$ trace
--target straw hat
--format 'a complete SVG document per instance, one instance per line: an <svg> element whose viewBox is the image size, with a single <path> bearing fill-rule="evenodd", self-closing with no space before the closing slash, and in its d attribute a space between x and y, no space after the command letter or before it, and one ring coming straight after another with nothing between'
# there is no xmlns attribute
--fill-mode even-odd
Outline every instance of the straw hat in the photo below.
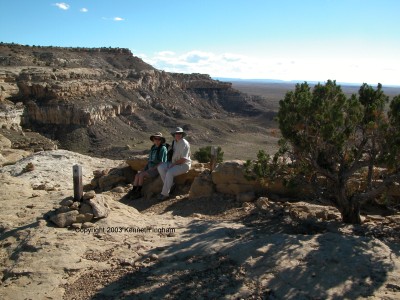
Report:
<svg viewBox="0 0 400 300"><path fill-rule="evenodd" d="M158 132L150 136L150 139L152 142L154 138L157 137L161 138L161 144L163 144L167 141L166 140L163 136L162 133Z"/></svg>

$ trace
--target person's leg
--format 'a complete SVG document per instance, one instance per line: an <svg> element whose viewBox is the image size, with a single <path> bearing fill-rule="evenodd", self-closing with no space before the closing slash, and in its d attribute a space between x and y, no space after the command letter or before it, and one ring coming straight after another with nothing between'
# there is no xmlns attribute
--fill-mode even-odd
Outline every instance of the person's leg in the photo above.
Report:
<svg viewBox="0 0 400 300"><path fill-rule="evenodd" d="M148 175L147 171L143 171L145 172L141 172L138 176L138 180L137 185L141 187L143 185L144 179Z"/></svg>
<svg viewBox="0 0 400 300"><path fill-rule="evenodd" d="M140 173L137 173L135 176L133 183L134 188L138 186L138 184Z"/></svg>
<svg viewBox="0 0 400 300"><path fill-rule="evenodd" d="M188 166L184 164L180 165L177 165L169 169L168 170L166 173L163 188L161 194L164 196L169 196L170 190L174 182L174 177L185 173L188 172L189 168L189 166Z"/></svg>
<svg viewBox="0 0 400 300"><path fill-rule="evenodd" d="M165 178L168 168L169 163L165 162L163 163L161 163L157 168L161 178L163 182L165 182Z"/></svg>

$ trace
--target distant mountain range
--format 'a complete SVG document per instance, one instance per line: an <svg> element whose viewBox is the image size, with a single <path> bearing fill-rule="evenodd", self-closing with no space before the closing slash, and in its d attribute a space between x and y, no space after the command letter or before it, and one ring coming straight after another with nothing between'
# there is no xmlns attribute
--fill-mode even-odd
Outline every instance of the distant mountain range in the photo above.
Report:
<svg viewBox="0 0 400 300"><path fill-rule="evenodd" d="M312 85L325 82L326 81L319 81L297 80L291 80L289 81L277 79L247 79L239 78L219 77L212 77L213 79L221 81L234 82L241 82L252 83L250 82L259 83L275 83L290 84L294 84L306 82ZM336 82L339 84L345 86L360 86L364 83L358 83L340 82ZM383 83L383 86L388 87L400 88L400 85L384 85Z"/></svg>

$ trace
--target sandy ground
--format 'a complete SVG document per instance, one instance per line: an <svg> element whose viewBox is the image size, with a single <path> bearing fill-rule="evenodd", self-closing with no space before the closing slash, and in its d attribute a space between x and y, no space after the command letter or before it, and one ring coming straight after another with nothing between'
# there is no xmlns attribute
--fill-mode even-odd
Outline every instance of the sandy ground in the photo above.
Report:
<svg viewBox="0 0 400 300"><path fill-rule="evenodd" d="M58 206L61 200L72 196L72 166L77 163L83 166L85 183L89 183L93 170L116 166L122 162L94 158L62 150L38 153L0 170L0 260L2 279L0 286L0 299L185 299L189 298L200 299L400 299L400 225L397 219L391 221L387 218L370 216L365 224L358 226L345 225L335 221L298 220L292 217L290 209L312 205L306 202L288 203L275 202L272 208L264 209L253 203L238 204L233 197L218 195L209 199L189 200L185 194L159 204L155 199L129 201L126 196L127 188L121 193L109 192L111 212L108 217L97 221L89 231L58 228L47 221L44 215ZM32 172L20 172L30 161L36 166ZM313 209L327 209L321 205L313 205Z"/></svg>

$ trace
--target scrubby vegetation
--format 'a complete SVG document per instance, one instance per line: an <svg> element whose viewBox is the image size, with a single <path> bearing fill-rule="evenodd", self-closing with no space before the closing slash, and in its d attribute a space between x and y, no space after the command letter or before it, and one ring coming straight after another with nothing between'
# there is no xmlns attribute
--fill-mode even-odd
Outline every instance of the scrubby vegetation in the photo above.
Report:
<svg viewBox="0 0 400 300"><path fill-rule="evenodd" d="M205 147L199 148L199 150L194 153L194 158L200 162L201 163L207 163L211 161L211 146L207 146ZM217 163L221 163L223 160L223 159L224 151L223 153L221 147L218 147L217 150Z"/></svg>
<svg viewBox="0 0 400 300"><path fill-rule="evenodd" d="M312 90L307 83L297 84L294 91L287 92L283 100L279 104L278 120L283 139L281 143L281 151L271 158L260 151L257 161L248 164L258 178L273 177L279 173L287 176L290 167L290 175L299 176L308 181L314 181L318 178L324 177L334 197L334 202L342 214L342 218L345 223L361 223L360 208L365 202L375 199L385 191L390 184L400 180L400 95L389 101L389 97L385 95L379 83L376 89L366 84L361 85L358 94L346 96L339 85L334 81L329 80L324 84L318 84ZM356 189L352 183L354 181L362 182ZM284 157L283 161L278 159ZM290 162L289 167L286 160Z"/></svg>

